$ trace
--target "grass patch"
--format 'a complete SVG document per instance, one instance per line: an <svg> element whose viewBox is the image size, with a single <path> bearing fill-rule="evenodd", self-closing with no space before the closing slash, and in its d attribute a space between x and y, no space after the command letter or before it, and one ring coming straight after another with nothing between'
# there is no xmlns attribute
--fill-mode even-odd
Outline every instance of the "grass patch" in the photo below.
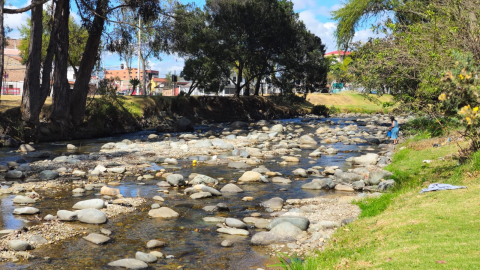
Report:
<svg viewBox="0 0 480 270"><path fill-rule="evenodd" d="M432 147L432 143L439 139L411 140L406 143L407 148L397 152L393 157L393 161L386 169L392 171L397 182L396 190L381 197L357 202L362 209L361 218L343 228L338 229L323 251L306 258L302 262L296 261L282 264L283 269L480 269L480 250L477 245L480 234L480 205L478 201L480 190L480 152L475 153L465 164L459 165L454 156L458 150L458 146L453 143L439 147ZM434 192L420 194L419 191L431 183L447 183L457 185L466 185L468 189ZM429 163L424 163L423 160L433 160Z"/></svg>
<svg viewBox="0 0 480 270"><path fill-rule="evenodd" d="M394 109L395 105L393 102L393 96L389 95L384 95L380 97L374 95L370 95L367 97L361 94L349 91L336 94L331 94L315 93L307 95L307 100L314 105L323 105L336 108L338 112L353 113L366 113L370 114L377 113L387 113ZM390 106L385 106L386 103Z"/></svg>

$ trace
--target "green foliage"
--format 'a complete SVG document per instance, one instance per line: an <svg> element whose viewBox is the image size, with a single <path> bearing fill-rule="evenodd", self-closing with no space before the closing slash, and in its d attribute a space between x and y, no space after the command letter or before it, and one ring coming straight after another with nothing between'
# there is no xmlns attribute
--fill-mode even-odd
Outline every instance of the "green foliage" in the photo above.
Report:
<svg viewBox="0 0 480 270"><path fill-rule="evenodd" d="M323 105L316 105L311 109L311 113L315 115L320 115L328 117L329 116L331 111L327 106Z"/></svg>
<svg viewBox="0 0 480 270"><path fill-rule="evenodd" d="M355 202L355 204L359 206L362 211L359 217L360 218L369 217L373 217L378 215L385 211L392 202L393 198L397 197L397 193L386 193L379 197L374 197L361 200Z"/></svg>
<svg viewBox="0 0 480 270"><path fill-rule="evenodd" d="M454 117L446 117L436 118L428 116L421 116L411 120L404 124L401 128L403 133L409 136L422 135L422 139L425 138L439 137L444 135L451 131L458 129L460 123L458 119Z"/></svg>
<svg viewBox="0 0 480 270"><path fill-rule="evenodd" d="M390 102L386 101L388 102L382 102L382 107L386 108L391 107L393 107L395 104L395 102Z"/></svg>
<svg viewBox="0 0 480 270"><path fill-rule="evenodd" d="M74 18L70 15L69 22L69 48L68 57L69 65L79 66L88 36L88 31L83 27L75 22ZM29 47L30 39L30 18L28 18L26 24L19 27L19 31L22 38L20 41L19 49L23 64L27 63ZM42 61L44 60L49 42L53 19L50 11L43 11L43 25L44 31L42 34Z"/></svg>
<svg viewBox="0 0 480 270"><path fill-rule="evenodd" d="M278 104L287 105L305 104L306 102L307 101L303 98L295 94L291 93L286 93L286 94L275 96L271 96L272 101Z"/></svg>

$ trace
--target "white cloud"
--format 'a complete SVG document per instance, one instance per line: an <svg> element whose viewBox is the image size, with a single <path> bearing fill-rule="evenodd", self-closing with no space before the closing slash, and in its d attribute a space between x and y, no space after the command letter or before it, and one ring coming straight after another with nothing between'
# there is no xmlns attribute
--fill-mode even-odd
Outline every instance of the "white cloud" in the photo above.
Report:
<svg viewBox="0 0 480 270"><path fill-rule="evenodd" d="M336 28L336 24L332 22L328 22L324 23L320 22L316 17L314 12L309 10L310 11L304 11L299 14L300 20L302 20L310 31L316 35L321 38L322 42L326 45L326 50L327 52L331 51L336 50L336 43L333 35Z"/></svg>
<svg viewBox="0 0 480 270"><path fill-rule="evenodd" d="M341 8L343 6L339 4L336 4L330 7L325 6L321 6L315 10L320 15L324 16L325 17L331 18L332 16L331 12L335 11Z"/></svg>
<svg viewBox="0 0 480 270"><path fill-rule="evenodd" d="M13 14L5 14L4 17L4 25L7 26L12 29L12 32L8 33L7 37L8 36L11 38L17 39L21 38L20 33L18 30L22 25L26 25L27 23L27 19L30 17L28 13L23 12L25 13ZM15 9L20 8L15 6L9 5L11 6L6 6L6 8ZM30 0L25 4L25 6L30 4Z"/></svg>
<svg viewBox="0 0 480 270"><path fill-rule="evenodd" d="M312 8L316 6L316 1L312 0L292 0L292 1L294 5L294 9L297 10L301 10L309 8Z"/></svg>

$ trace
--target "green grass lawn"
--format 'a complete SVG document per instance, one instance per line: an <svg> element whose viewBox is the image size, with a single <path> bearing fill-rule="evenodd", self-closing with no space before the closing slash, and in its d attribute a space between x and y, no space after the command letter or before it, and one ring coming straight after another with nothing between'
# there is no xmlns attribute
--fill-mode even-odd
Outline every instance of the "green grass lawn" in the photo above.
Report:
<svg viewBox="0 0 480 270"><path fill-rule="evenodd" d="M457 166L458 160L451 158L459 148L454 144L436 148L431 147L433 140L406 143L407 148L396 153L392 163L386 168L394 173L398 185L396 190L379 198L358 202L362 210L362 216L352 224L338 229L323 251L314 256L306 258L302 265L298 263L285 269L480 269L480 153L476 153L465 165ZM419 194L420 189L437 182L468 186L466 189L434 192ZM430 163L423 163L422 160L434 160Z"/></svg>
<svg viewBox="0 0 480 270"><path fill-rule="evenodd" d="M335 94L329 94L315 93L307 95L307 100L314 105L325 105L328 107L334 107L338 109L343 112L375 113L380 112L385 113L396 107L395 106L387 107L383 107L383 102L393 102L393 95L384 95L380 97L376 95L369 95L369 98L361 94L350 91L345 92Z"/></svg>

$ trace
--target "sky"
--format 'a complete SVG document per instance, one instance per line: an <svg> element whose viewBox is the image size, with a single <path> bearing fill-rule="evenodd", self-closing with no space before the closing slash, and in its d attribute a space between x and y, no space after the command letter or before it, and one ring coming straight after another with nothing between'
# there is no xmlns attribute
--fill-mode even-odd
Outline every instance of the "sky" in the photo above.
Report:
<svg viewBox="0 0 480 270"><path fill-rule="evenodd" d="M326 46L326 52L337 51L333 34L336 28L336 23L331 18L331 12L340 8L342 4L340 0L291 0L294 4L294 9L310 31L320 37L322 41ZM184 60L174 55L163 55L161 60L156 59L152 59L149 63L151 69L159 71L161 77L170 72L180 74L183 68ZM31 15L28 13L14 14L5 16L5 24L14 30L7 35L11 38L21 38L18 29L21 25L25 25L27 18ZM120 66L121 62L117 54L104 54L105 66ZM373 36L372 32L368 29L357 31L354 41L366 41L369 37ZM30 0L6 0L6 6L19 8L30 4ZM205 4L205 0L180 0L181 2L186 3L194 2L197 6L201 7ZM72 8L71 14L79 22L79 17L76 13L76 8ZM133 58L134 67L136 66L137 60Z"/></svg>

